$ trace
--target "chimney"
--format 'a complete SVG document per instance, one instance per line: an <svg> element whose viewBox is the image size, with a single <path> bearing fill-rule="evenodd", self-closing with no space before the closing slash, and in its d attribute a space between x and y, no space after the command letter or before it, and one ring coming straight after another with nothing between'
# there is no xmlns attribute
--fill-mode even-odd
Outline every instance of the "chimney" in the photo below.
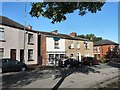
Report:
<svg viewBox="0 0 120 90"><path fill-rule="evenodd" d="M58 32L58 30L54 30L53 32L52 30L52 33L57 34Z"/></svg>
<svg viewBox="0 0 120 90"><path fill-rule="evenodd" d="M74 37L78 35L74 32L72 32L71 31L70 36Z"/></svg>
<svg viewBox="0 0 120 90"><path fill-rule="evenodd" d="M32 30L32 26L28 25L28 27L27 25L28 29Z"/></svg>

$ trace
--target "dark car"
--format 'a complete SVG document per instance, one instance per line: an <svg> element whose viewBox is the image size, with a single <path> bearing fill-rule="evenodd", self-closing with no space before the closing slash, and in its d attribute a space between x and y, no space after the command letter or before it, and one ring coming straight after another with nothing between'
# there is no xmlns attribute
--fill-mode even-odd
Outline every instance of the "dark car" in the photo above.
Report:
<svg viewBox="0 0 120 90"><path fill-rule="evenodd" d="M27 70L27 65L24 63L18 61L18 60L6 58L4 59L2 59L2 63L1 67L2 65L1 69L2 67L2 72L16 71L23 71Z"/></svg>
<svg viewBox="0 0 120 90"><path fill-rule="evenodd" d="M80 63L78 60L71 58L64 61L64 67L77 67L81 64Z"/></svg>
<svg viewBox="0 0 120 90"><path fill-rule="evenodd" d="M82 64L85 65L91 65L89 66L94 65L99 65L100 63L100 61L95 59L92 57L84 57L82 60Z"/></svg>

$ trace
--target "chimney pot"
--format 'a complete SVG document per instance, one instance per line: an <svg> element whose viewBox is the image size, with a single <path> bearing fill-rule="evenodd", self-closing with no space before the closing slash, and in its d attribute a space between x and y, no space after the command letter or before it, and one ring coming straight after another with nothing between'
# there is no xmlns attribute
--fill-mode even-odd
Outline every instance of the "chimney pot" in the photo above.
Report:
<svg viewBox="0 0 120 90"><path fill-rule="evenodd" d="M28 29L32 30L32 26L30 25L28 25Z"/></svg>
<svg viewBox="0 0 120 90"><path fill-rule="evenodd" d="M52 33L57 34L58 32L58 30L54 30L53 32L52 30Z"/></svg>
<svg viewBox="0 0 120 90"><path fill-rule="evenodd" d="M71 31L70 36L74 37L77 36L76 32L72 32Z"/></svg>

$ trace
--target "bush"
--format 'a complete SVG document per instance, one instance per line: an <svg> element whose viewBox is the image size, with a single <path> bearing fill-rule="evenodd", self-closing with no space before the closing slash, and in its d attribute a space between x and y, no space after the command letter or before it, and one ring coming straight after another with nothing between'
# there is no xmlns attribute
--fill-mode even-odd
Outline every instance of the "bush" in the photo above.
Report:
<svg viewBox="0 0 120 90"><path fill-rule="evenodd" d="M102 57L101 61L100 59L101 63L106 63L106 58Z"/></svg>

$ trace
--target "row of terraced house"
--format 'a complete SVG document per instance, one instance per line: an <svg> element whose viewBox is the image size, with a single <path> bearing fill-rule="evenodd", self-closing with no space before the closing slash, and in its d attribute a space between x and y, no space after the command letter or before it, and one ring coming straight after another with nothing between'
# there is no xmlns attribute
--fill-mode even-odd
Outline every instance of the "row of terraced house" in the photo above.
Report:
<svg viewBox="0 0 120 90"><path fill-rule="evenodd" d="M11 58L21 61L19 62L24 62L28 65L49 65L55 65L56 61L58 64L58 60L62 60L63 59L67 56L68 57L73 57L79 60L80 61L82 57L87 57L85 56L94 57L94 55L93 42L89 40L83 38L79 38L77 37L77 33L73 32L72 31L69 35L65 34L58 33L58 30L55 30L51 32L45 32L37 30L33 30L32 27L32 26L25 27L25 31L24 28L24 26L6 17L2 16L0 16L0 20L3 20L1 21L0 22L0 58ZM25 48L25 53L24 51ZM25 37L25 41L24 39Z"/></svg>

